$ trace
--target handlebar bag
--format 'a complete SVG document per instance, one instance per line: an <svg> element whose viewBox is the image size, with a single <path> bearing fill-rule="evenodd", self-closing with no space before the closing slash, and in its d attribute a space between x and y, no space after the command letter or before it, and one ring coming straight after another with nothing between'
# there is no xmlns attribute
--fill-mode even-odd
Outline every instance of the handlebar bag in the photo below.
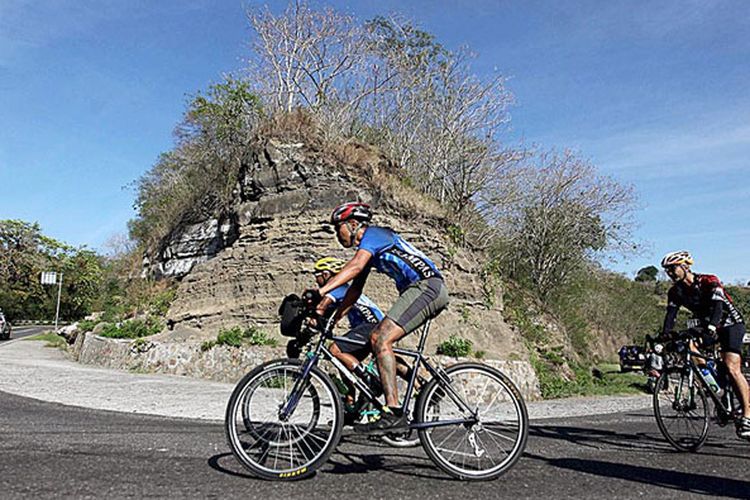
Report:
<svg viewBox="0 0 750 500"><path fill-rule="evenodd" d="M278 313L280 317L280 330L282 335L288 337L297 337L300 331L305 315L306 308L305 303L300 297L295 294L290 294L284 298L279 308Z"/></svg>

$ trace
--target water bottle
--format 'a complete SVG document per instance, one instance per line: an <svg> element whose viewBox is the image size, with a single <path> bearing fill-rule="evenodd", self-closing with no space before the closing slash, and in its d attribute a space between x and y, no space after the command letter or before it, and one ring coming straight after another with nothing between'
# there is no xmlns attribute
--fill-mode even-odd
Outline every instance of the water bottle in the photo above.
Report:
<svg viewBox="0 0 750 500"><path fill-rule="evenodd" d="M726 387L727 380L723 374L725 372L719 373L719 368L713 359L709 359L706 364L708 368L713 376L719 387L718 393L721 395Z"/></svg>
<svg viewBox="0 0 750 500"><path fill-rule="evenodd" d="M341 395L346 395L349 393L349 389L347 385L341 380L336 372L330 370L329 375L337 389Z"/></svg>
<svg viewBox="0 0 750 500"><path fill-rule="evenodd" d="M700 370L703 377L706 382L713 392L718 393L720 388L717 382L710 369L706 367L700 368Z"/></svg>

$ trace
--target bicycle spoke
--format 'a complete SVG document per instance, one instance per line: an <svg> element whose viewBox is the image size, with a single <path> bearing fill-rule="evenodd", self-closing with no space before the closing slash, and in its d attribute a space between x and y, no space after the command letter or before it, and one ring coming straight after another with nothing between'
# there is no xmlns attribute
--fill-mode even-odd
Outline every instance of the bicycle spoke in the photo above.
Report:
<svg viewBox="0 0 750 500"><path fill-rule="evenodd" d="M461 402L461 407L441 386L441 381L425 395L428 401L422 408L428 409L425 421L445 421L463 417L466 413L463 404L475 414L464 423L448 427L428 428L419 432L428 438L423 443L430 454L443 469L452 474L462 478L496 477L515 463L523 449L527 430L525 409L521 410L523 403L519 401L498 372L482 365L466 363L466 367L448 368L451 384Z"/></svg>
<svg viewBox="0 0 750 500"><path fill-rule="evenodd" d="M282 365L259 371L254 379L250 378L233 393L227 415L227 432L232 449L239 460L253 472L272 478L296 478L300 469L311 472L321 465L338 442L341 415L337 392L331 382L324 382L320 375L313 370L303 384L299 379L300 365ZM288 414L282 419L281 408L286 408Z"/></svg>
<svg viewBox="0 0 750 500"><path fill-rule="evenodd" d="M516 440L514 439L497 432L494 432L486 428L486 425L484 429L488 434L490 434L509 441L515 443Z"/></svg>

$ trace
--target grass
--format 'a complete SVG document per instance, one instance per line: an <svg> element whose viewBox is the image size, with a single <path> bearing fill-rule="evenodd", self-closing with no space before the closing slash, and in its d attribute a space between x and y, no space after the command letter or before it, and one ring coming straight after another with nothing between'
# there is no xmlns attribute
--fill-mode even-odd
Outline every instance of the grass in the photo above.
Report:
<svg viewBox="0 0 750 500"><path fill-rule="evenodd" d="M544 399L552 399L576 396L600 396L638 394L644 393L645 383L645 376L639 373L621 373L618 364L583 365L570 362L569 365L575 376L572 380L568 380L560 375L551 365L555 364L556 360L544 359L538 354L534 353L530 359L539 379L541 392Z"/></svg>
<svg viewBox="0 0 750 500"><path fill-rule="evenodd" d="M459 337L455 335L450 335L448 339L444 341L437 346L437 354L450 356L458 358L459 357L465 357L470 355L472 351L472 343L470 340Z"/></svg>
<svg viewBox="0 0 750 500"><path fill-rule="evenodd" d="M248 327L244 329L238 326L228 329L222 329L217 336L216 340L205 341L201 346L201 350L205 352L216 346L223 345L233 347L240 347L244 345L255 346L269 346L274 347L278 346L278 340L270 336L268 333L253 326Z"/></svg>
<svg viewBox="0 0 750 500"><path fill-rule="evenodd" d="M44 332L46 333L39 334L32 336L24 338L21 340L38 341L46 341L46 347L52 347L61 348L65 347L67 343L64 338L58 335L53 332Z"/></svg>

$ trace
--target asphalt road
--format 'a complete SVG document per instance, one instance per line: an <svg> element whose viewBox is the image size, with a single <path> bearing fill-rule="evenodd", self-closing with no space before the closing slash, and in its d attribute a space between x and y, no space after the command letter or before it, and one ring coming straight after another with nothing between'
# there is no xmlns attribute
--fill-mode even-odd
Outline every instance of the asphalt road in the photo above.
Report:
<svg viewBox="0 0 750 500"><path fill-rule="evenodd" d="M662 439L649 411L534 422L525 456L513 469L495 482L467 483L449 479L434 467L421 449L397 450L352 434L346 437L328 464L311 479L290 483L264 482L245 473L228 451L221 424L101 411L36 401L0 392L0 496L7 498L109 497L228 498L390 498L631 498L646 496L653 498L719 497L750 498L750 444L736 439L728 428L712 427L708 442L699 455L674 453Z"/></svg>
<svg viewBox="0 0 750 500"><path fill-rule="evenodd" d="M37 325L33 326L15 326L15 324L12 328L10 340L31 336L49 331L53 331L55 327L47 325L41 326ZM3 342L7 342L4 340L0 340L0 347Z"/></svg>

